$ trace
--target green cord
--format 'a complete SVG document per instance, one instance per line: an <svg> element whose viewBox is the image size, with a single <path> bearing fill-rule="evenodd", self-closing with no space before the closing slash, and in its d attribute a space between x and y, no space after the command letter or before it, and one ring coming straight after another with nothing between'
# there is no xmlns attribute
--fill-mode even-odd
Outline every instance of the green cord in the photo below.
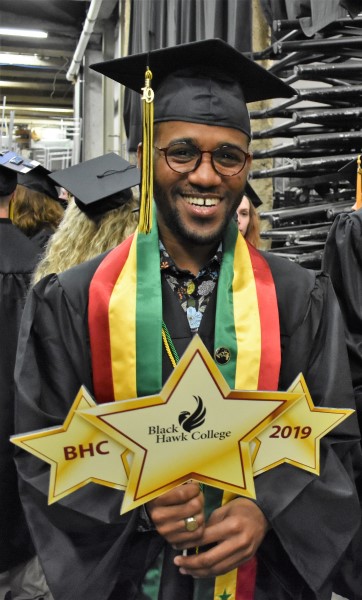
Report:
<svg viewBox="0 0 362 600"><path fill-rule="evenodd" d="M167 340L167 342L172 353L174 359L177 364L179 361L179 357L169 332L166 325L164 321L162 321L162 329Z"/></svg>

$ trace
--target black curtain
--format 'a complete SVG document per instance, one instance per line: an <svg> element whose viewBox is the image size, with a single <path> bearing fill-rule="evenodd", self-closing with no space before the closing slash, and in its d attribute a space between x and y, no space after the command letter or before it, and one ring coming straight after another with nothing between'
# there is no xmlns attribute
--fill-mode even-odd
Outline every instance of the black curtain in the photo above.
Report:
<svg viewBox="0 0 362 600"><path fill-rule="evenodd" d="M252 0L132 0L129 48L129 55L179 44L211 38L221 38L242 52L252 52ZM125 93L124 104L124 119L129 151L134 153L141 138L141 110L140 95L127 89Z"/></svg>

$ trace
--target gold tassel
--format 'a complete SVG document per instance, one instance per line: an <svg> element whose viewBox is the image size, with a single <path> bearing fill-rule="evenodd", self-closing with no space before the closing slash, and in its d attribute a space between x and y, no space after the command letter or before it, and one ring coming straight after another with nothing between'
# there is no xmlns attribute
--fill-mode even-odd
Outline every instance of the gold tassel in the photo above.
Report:
<svg viewBox="0 0 362 600"><path fill-rule="evenodd" d="M142 114L143 116L143 135L142 158L142 172L141 195L140 209L139 232L149 234L152 228L152 214L153 192L153 136L154 100L154 92L151 87L152 73L148 67L145 74L145 85L142 96L143 106Z"/></svg>
<svg viewBox="0 0 362 600"><path fill-rule="evenodd" d="M356 209L362 208L362 169L361 160L361 156L360 154L357 158L357 172L356 193Z"/></svg>

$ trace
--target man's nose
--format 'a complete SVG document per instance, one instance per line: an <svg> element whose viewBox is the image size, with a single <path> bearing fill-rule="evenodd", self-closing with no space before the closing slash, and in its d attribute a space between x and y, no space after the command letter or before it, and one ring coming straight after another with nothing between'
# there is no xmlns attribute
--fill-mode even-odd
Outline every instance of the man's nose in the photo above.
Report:
<svg viewBox="0 0 362 600"><path fill-rule="evenodd" d="M211 158L211 154L206 152L202 154L201 160L199 165L193 172L189 173L188 178L191 183L205 187L211 187L220 184L221 180L221 176L216 172L213 166Z"/></svg>

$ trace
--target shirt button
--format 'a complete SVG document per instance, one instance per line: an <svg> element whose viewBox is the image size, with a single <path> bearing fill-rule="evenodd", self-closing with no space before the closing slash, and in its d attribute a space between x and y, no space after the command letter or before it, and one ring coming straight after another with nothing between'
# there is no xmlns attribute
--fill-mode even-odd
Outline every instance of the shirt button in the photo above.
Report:
<svg viewBox="0 0 362 600"><path fill-rule="evenodd" d="M189 281L187 285L187 294L190 295L195 291L195 283L193 281Z"/></svg>

